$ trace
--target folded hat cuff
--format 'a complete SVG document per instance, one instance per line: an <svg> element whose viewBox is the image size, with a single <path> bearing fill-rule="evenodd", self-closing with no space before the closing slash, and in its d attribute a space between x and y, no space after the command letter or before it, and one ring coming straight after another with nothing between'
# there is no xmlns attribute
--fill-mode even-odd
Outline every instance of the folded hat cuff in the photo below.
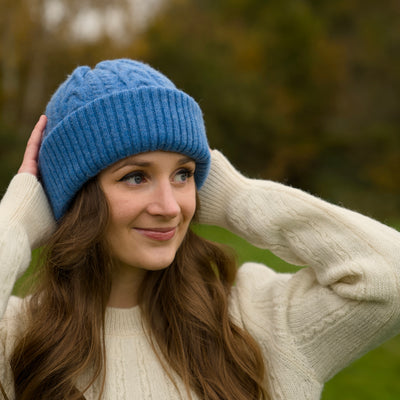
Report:
<svg viewBox="0 0 400 400"><path fill-rule="evenodd" d="M210 156L202 114L199 106L192 98L180 90L155 87L148 87L135 90L126 90L99 98L78 109L66 117L45 136L39 153L39 167L44 187L57 220L64 214L73 198L85 182L108 166L125 157L144 152L160 150L182 153L194 159L196 163L195 181L199 189L204 182L209 171Z"/></svg>

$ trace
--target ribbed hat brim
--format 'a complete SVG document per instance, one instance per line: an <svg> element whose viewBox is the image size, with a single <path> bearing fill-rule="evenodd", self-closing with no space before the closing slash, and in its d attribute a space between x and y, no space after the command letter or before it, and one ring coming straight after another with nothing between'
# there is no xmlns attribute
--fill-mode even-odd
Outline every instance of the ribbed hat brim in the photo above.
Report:
<svg viewBox="0 0 400 400"><path fill-rule="evenodd" d="M59 219L65 212L71 200L86 181L93 177L106 167L125 157L143 152L160 150L178 152L193 158L196 162L195 182L200 189L209 171L210 157L202 113L197 103L189 96L182 91L157 87L149 87L137 90L126 90L99 98L87 104L65 118L44 138L39 155L39 167L45 188L56 218Z"/></svg>

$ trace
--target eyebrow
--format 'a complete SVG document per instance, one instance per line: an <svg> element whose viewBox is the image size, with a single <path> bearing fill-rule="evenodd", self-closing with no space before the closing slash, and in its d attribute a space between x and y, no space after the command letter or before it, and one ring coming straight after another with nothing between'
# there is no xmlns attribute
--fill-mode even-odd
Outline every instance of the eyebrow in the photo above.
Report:
<svg viewBox="0 0 400 400"><path fill-rule="evenodd" d="M126 158L128 159L122 160L115 165L111 170L112 172L116 172L118 170L126 166L130 166L147 167L151 166L153 163L151 162L138 160L130 158ZM187 156L185 156L181 158L177 161L178 166L179 165L183 165L190 162L195 162L193 159Z"/></svg>

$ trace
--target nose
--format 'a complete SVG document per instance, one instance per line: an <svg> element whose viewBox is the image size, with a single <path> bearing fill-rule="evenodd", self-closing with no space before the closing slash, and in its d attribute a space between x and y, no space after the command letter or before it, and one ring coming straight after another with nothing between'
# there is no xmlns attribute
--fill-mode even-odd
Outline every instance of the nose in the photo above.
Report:
<svg viewBox="0 0 400 400"><path fill-rule="evenodd" d="M168 181L157 184L152 194L152 198L147 208L149 213L153 215L158 215L173 218L180 214L180 207L177 198L176 193L168 179Z"/></svg>

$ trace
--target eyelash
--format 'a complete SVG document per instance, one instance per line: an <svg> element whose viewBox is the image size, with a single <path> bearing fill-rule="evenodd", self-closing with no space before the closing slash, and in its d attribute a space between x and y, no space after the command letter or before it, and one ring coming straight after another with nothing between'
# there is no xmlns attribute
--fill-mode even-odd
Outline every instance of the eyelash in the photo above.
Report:
<svg viewBox="0 0 400 400"><path fill-rule="evenodd" d="M181 174L185 174L186 176L186 180L190 179L194 174L194 170L187 168L183 168L181 169L177 172L175 176Z"/></svg>
<svg viewBox="0 0 400 400"><path fill-rule="evenodd" d="M141 177L141 181L137 183L133 184L134 185L140 185L146 178L146 174L142 171L134 171L127 174L119 180L122 182L125 182L131 179L136 179L134 178ZM186 175L186 179L185 182L189 179L194 176L194 170L193 170L189 168L181 168L176 172L175 177L179 175L184 174Z"/></svg>
<svg viewBox="0 0 400 400"><path fill-rule="evenodd" d="M142 181L144 178L145 180L145 174L141 171L135 171L127 174L119 180L122 182L123 182L127 181L131 179L135 179L136 177L140 177ZM140 183L136 183L137 185L141 183L143 182L140 182Z"/></svg>

